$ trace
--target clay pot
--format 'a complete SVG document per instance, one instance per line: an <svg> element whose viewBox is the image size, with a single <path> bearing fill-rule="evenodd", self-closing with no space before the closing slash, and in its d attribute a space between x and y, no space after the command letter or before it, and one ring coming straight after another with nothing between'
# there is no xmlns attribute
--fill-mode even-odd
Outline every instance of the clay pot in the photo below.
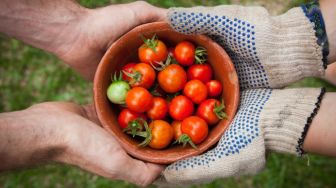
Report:
<svg viewBox="0 0 336 188"><path fill-rule="evenodd" d="M103 127L117 139L125 150L132 156L139 159L150 162L164 164L168 164L184 158L197 155L202 153L218 142L234 117L239 103L239 86L237 74L229 57L223 48L206 36L200 35L186 35L178 33L171 28L168 23L160 22L141 25L135 28L123 36L108 49L101 61L96 72L94 80L94 101L96 110ZM108 87L111 82L111 76L125 64L131 62L138 60L137 51L143 42L141 37L150 38L155 34L168 46L175 46L179 41L187 40L197 45L205 47L208 53L208 61L213 67L215 78L223 84L223 93L222 97L225 103L226 111L228 118L221 121L210 129L209 134L205 141L200 144L196 150L189 146L185 147L178 145L174 145L162 150L156 150L149 147L138 147L139 141L123 133L117 122L117 113L118 109L115 105L111 104L107 98L106 93Z"/></svg>

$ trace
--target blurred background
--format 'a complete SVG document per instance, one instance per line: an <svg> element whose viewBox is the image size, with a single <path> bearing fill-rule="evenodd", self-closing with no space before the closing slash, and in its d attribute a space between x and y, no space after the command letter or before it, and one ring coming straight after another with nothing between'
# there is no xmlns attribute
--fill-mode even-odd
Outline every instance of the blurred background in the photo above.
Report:
<svg viewBox="0 0 336 188"><path fill-rule="evenodd" d="M92 83L87 82L52 55L38 49L33 48L13 39L0 35L0 112L19 110L26 108L36 103L47 101L71 101L83 104L92 102ZM265 169L259 175L217 180L211 183L203 185L192 186L202 188L227 187L233 188L238 187L315 187L336 187L336 160L331 158L312 155L307 155L302 158L298 158L294 156L279 154L268 154L267 165ZM75 167L67 166L56 164L52 164L46 166L9 172L0 174L0 187L9 188L18 188L22 187L39 188L77 187L102 188L108 187L121 188L129 188L137 186L121 181L112 181L89 173ZM182 6L187 7L199 5L211 6L224 4L260 5L265 7L274 15L282 13L292 7L300 5L306 0L211 0L148 0L149 3L163 7ZM334 87L320 79L308 78L294 84L289 87L326 87L328 91L336 91L336 87ZM80 0L79 2L84 6L92 8L111 4L133 2L129 0Z"/></svg>

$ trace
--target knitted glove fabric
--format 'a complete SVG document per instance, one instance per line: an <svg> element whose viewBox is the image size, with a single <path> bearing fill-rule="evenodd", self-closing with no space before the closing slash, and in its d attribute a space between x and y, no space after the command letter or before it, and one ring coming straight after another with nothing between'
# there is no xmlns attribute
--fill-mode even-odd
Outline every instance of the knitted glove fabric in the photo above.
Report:
<svg viewBox="0 0 336 188"><path fill-rule="evenodd" d="M322 76L326 67L326 57L329 53L322 53L323 49L328 49L326 45L327 41L326 35L321 36L325 31L322 15L319 11L318 5L300 8L294 8L282 15L273 17L262 7L247 7L232 5L221 5L223 6L211 7L175 8L171 8L168 13L168 18L172 27L177 31L188 34L205 34L211 37L225 48L235 65L239 78L242 89L255 88L280 88L300 79L309 76ZM316 22L320 22L319 27L316 27ZM323 40L319 38L323 36Z"/></svg>
<svg viewBox="0 0 336 188"><path fill-rule="evenodd" d="M242 92L240 109L229 128L225 133L215 148L202 155L193 157L176 162L167 167L163 175L168 184L176 184L180 185L204 183L220 178L255 173L264 168L265 164L265 151L270 150L301 155L303 141L312 119L317 112L324 93L324 89L287 89L283 90L261 89L251 89Z"/></svg>

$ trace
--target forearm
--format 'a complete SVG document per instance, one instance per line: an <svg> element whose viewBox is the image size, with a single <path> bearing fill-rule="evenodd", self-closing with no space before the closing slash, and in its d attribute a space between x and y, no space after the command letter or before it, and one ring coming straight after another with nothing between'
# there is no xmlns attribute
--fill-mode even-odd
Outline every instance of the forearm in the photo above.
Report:
<svg viewBox="0 0 336 188"><path fill-rule="evenodd" d="M326 70L326 72L324 78L327 81L332 84L336 86L336 63L332 63L334 64L329 64Z"/></svg>
<svg viewBox="0 0 336 188"><path fill-rule="evenodd" d="M56 158L59 154L63 153L64 147L62 147L62 142L61 138L55 140L55 129L48 128L44 123L40 121L43 118L39 118L32 113L31 109L27 109L25 110L0 114L0 171L8 170L16 168L30 166L45 163Z"/></svg>
<svg viewBox="0 0 336 188"><path fill-rule="evenodd" d="M5 0L0 3L0 32L7 34L7 35L23 41L35 47L43 49L58 55L61 49L69 49L65 47L60 48L60 46L65 46L73 44L77 37L71 37L74 35L78 35L80 28L78 25L79 19L83 19L83 15L86 10L74 1L68 0L59 0L55 1L45 0Z"/></svg>
<svg viewBox="0 0 336 188"><path fill-rule="evenodd" d="M317 114L313 120L311 125L308 131L303 147L306 152L336 157L336 116L335 112L336 106L336 93L326 93L323 99L319 110Z"/></svg>
<svg viewBox="0 0 336 188"><path fill-rule="evenodd" d="M328 36L329 50L329 54L328 59L329 63L332 63L336 61L336 24L335 20L336 16L336 1L334 0L320 0L320 6L325 24L327 36Z"/></svg>

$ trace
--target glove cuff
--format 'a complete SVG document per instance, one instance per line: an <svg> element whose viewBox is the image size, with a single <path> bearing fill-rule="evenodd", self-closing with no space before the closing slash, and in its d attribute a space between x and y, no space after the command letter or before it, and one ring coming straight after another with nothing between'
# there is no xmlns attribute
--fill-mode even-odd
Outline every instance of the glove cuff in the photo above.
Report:
<svg viewBox="0 0 336 188"><path fill-rule="evenodd" d="M286 153L296 154L300 156L303 154L302 146L309 127L312 121L319 109L322 98L325 92L325 89L287 89L285 90L273 90L272 94L269 100L265 105L263 110L260 115L260 124L263 131L266 149Z"/></svg>
<svg viewBox="0 0 336 188"><path fill-rule="evenodd" d="M323 58L323 65L326 70L328 62L327 58L329 54L329 45L324 20L320 9L319 2L316 0L313 1L309 3L305 4L304 3L301 7L306 16L314 26L315 33L317 40L317 44L321 46L322 50Z"/></svg>
<svg viewBox="0 0 336 188"><path fill-rule="evenodd" d="M256 33L262 33L264 30L264 36L259 36L255 37L260 41L256 41L257 47L257 52L260 57L260 61L263 65L267 75L270 88L280 88L303 78L311 76L320 77L324 75L325 69L323 61L322 48L317 42L317 38L315 34L314 25L305 15L301 8L297 7L290 10L282 15L259 21L260 27L257 29L261 32L256 31Z"/></svg>

